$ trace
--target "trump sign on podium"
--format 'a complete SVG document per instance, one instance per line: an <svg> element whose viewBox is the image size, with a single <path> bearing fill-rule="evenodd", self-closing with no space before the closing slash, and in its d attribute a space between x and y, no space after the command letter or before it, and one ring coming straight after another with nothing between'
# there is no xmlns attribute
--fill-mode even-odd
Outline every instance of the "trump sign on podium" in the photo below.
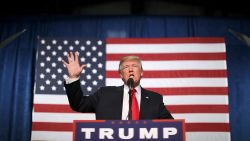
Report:
<svg viewBox="0 0 250 141"><path fill-rule="evenodd" d="M185 141L185 129L184 120L133 120L129 121L119 120L94 120L90 121L88 120L75 120L74 123L74 131L73 129L74 134L73 139L74 141L95 140L117 140L115 141L124 140L158 140L181 141Z"/></svg>

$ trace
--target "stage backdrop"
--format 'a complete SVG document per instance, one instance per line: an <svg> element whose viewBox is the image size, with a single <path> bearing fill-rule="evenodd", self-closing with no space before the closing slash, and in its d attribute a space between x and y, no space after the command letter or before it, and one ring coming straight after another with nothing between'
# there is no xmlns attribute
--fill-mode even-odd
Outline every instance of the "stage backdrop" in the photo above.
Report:
<svg viewBox="0 0 250 141"><path fill-rule="evenodd" d="M113 44L107 40L114 37L118 38L180 38L193 37L224 38L226 47L226 65L223 69L227 71L228 80L229 112L229 129L227 120L217 119L213 122L220 121L224 124L223 128L218 128L218 130L225 129L228 131L215 131L218 133L226 134L231 136L231 140L235 141L239 140L244 141L250 140L249 130L250 124L250 112L249 107L250 99L249 95L250 73L250 48L243 43L228 32L229 28L250 36L250 23L249 19L237 18L229 18L189 17L169 17L165 16L149 17L80 17L54 16L52 17L10 17L6 18L2 17L0 24L1 41L14 34L24 29L28 29L24 34L0 50L0 114L5 116L0 116L0 136L2 141L24 141L31 140L33 100L36 101L34 93L36 59L36 55L38 47L38 40L42 38L54 38L57 42L59 37L66 40L75 39L81 40L84 39L101 39L105 44L107 50L108 44ZM171 102L174 98L184 96L169 94L167 92L159 92L164 95L164 100L167 106L173 113L177 119L190 114L179 114L186 110L182 108L180 113L172 108L177 106ZM110 69L110 74L104 74L107 76L98 76L98 79L105 78L106 85L111 82L119 82L117 76L113 76L113 68L106 67L109 63L107 57L105 69ZM219 86L225 87L226 77L222 78L217 76L213 81L218 81L223 80ZM151 88L147 86L147 82L150 78L149 74L141 85L149 89L156 90L156 88ZM217 113L213 109L213 113L226 117L227 112L227 108L222 108L225 112L220 115L221 111ZM228 95L219 93L219 98L212 102L221 101L221 96L224 100ZM63 75L56 76L52 74L50 80L45 83L52 83L55 77L63 77ZM97 82L91 82L93 86L87 87L87 90L94 90L94 86ZM158 85L165 87L175 85L168 83ZM172 78L168 75L167 80L176 81L176 76ZM185 81L181 82L189 86L196 85L197 83L190 84ZM118 59L114 58L110 60L115 65ZM196 125L204 124L201 117L201 122L195 121ZM68 117L64 115L61 122L68 124L64 120ZM187 106L192 99L185 98ZM201 109L197 109L197 113L205 109L201 105ZM189 123L193 122L191 117L187 117ZM83 80L94 77L87 75ZM59 63L56 63L56 68L60 68ZM209 105L211 101L208 99L206 104ZM194 130L192 133L197 133L194 128L188 128ZM195 115L201 116L202 114L191 113ZM60 101L60 99L53 99L52 101ZM208 110L207 115L213 115ZM52 62L49 67L54 67ZM197 128L198 131L205 128ZM98 70L93 70L92 74ZM183 73L178 74L183 77ZM153 61L157 60L148 60L148 62ZM57 86L50 88L56 89ZM180 59L175 62L181 62ZM189 81L188 77L184 79ZM173 103L179 103L177 100ZM203 131L199 133L207 133ZM193 66L186 66L188 68ZM205 84L202 83L197 86ZM207 60L208 62L213 60Z"/></svg>
<svg viewBox="0 0 250 141"><path fill-rule="evenodd" d="M230 141L228 101L228 89L226 59L226 50L224 38L126 38L122 38L102 40L84 39L79 38L73 39L66 39L56 38L43 38L39 39L38 44L39 45L37 55L35 89L32 134L32 140L63 140L68 141L73 139L72 125L74 120L96 120L93 113L86 114L73 112L70 108L65 91L63 83L65 78L67 78L67 72L61 61L62 59L67 60L67 56L70 51L79 53L79 59L81 64L87 64L87 68L82 72L81 79L81 85L83 90L86 95L90 95L102 86L117 86L124 85L118 73L119 63L119 59L124 56L131 55L135 55L141 57L144 70L144 74L141 83L142 87L162 94L165 105L173 115L175 119L185 119L187 132L186 135L187 141Z"/></svg>

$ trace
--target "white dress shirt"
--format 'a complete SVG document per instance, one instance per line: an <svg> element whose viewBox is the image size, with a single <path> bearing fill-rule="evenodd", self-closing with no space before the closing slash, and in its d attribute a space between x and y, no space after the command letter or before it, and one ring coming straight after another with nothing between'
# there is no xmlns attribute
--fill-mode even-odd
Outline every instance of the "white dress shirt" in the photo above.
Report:
<svg viewBox="0 0 250 141"><path fill-rule="evenodd" d="M128 91L129 93L129 89L127 85L124 85L123 95L123 99L122 114L122 120L128 120L129 104L129 96ZM141 96L141 88L142 87L138 86L136 88L135 86L136 92L136 96L139 108L140 111Z"/></svg>

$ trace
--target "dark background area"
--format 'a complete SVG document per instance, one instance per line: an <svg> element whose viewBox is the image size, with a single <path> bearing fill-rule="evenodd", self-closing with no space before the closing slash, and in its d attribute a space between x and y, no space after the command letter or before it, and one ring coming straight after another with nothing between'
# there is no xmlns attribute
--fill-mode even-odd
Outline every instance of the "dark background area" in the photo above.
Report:
<svg viewBox="0 0 250 141"><path fill-rule="evenodd" d="M241 0L233 1L229 1L225 2L217 0L185 0L187 1L179 0L73 0L69 1L59 0L36 0L32 1L24 0L20 1L14 0L10 0L3 2L0 6L0 16L8 16L15 15L13 16L32 15L37 15L41 16L52 15L166 15L199 16L212 16L235 17L250 17L250 10L249 6L246 1Z"/></svg>
<svg viewBox="0 0 250 141"><path fill-rule="evenodd" d="M227 49L228 85L229 91L230 129L231 141L250 141L250 110L249 106L250 100L249 93L250 95L250 48L245 44L230 33L229 28L241 33L250 37L250 13L249 2L241 0L224 2L217 0L187 0L185 1L177 0L80 0L63 1L61 0L36 0L32 1L24 0L20 1L14 0L10 0L0 3L0 42L12 35L27 28L27 32L6 47L0 49L0 115L5 115L0 117L0 141L25 141L30 140L31 132L34 76L35 72L34 68L37 45L37 36L44 37L77 37L81 38L88 37L98 38L117 37L121 38L140 37L156 38L163 37L225 37ZM64 15L62 16L52 16L54 15ZM144 16L147 18L140 18ZM203 16L210 16L204 18Z"/></svg>

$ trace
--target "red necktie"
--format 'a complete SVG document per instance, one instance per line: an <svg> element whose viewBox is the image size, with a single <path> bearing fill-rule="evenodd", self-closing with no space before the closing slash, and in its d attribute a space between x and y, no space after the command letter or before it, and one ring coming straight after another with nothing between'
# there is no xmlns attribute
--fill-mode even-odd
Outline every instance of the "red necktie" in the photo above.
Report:
<svg viewBox="0 0 250 141"><path fill-rule="evenodd" d="M132 96L132 120L139 120L139 108L138 103L136 97L136 89L132 89L131 96L132 94L131 98Z"/></svg>

